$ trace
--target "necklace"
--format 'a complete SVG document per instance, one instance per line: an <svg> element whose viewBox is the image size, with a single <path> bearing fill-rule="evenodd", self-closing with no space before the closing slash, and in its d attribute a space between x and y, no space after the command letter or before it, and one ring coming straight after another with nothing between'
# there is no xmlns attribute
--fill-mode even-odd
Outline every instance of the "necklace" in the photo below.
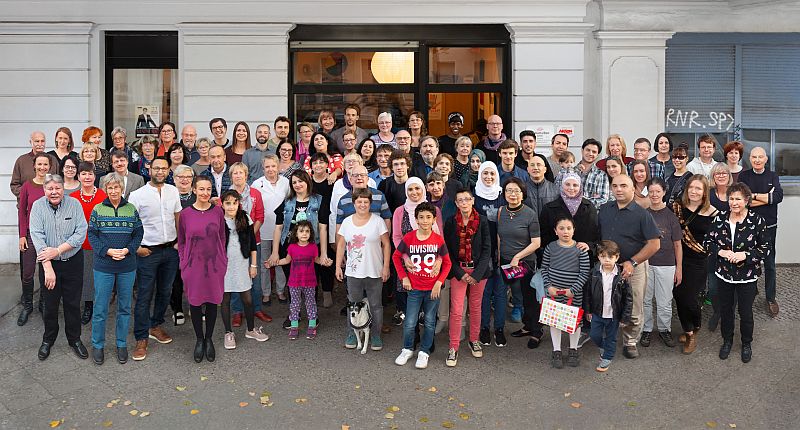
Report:
<svg viewBox="0 0 800 430"><path fill-rule="evenodd" d="M97 187L93 187L92 193L91 194L88 200L84 199L84 194L82 189L79 193L80 200L85 203L91 203L95 196L97 191Z"/></svg>
<svg viewBox="0 0 800 430"><path fill-rule="evenodd" d="M513 220L515 216L519 214L523 207L523 205L521 205L514 209L513 210L508 206L507 205L507 210L511 221L512 220Z"/></svg>

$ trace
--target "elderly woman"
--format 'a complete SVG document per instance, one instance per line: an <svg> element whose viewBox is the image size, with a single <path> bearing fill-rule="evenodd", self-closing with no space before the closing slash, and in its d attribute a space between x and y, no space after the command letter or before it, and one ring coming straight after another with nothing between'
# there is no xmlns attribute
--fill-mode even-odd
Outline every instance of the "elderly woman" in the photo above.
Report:
<svg viewBox="0 0 800 430"><path fill-rule="evenodd" d="M454 142L455 150L455 157L453 163L453 179L461 181L465 173L470 171L470 157L472 149L472 141L466 136L461 136Z"/></svg>
<svg viewBox="0 0 800 430"><path fill-rule="evenodd" d="M711 228L712 222L718 211L710 204L708 179L703 175L694 175L686 182L686 189L681 200L673 204L673 209L680 222L683 231L682 244L682 281L673 290L678 315L685 334L679 337L679 342L683 343L683 354L691 354L697 348L696 333L701 326L701 309L698 302L698 292L705 290L707 277L707 259L708 253L703 244L706 236Z"/></svg>
<svg viewBox="0 0 800 430"><path fill-rule="evenodd" d="M126 140L127 138L127 130L124 128L119 126L114 128L110 134L112 139L113 149L125 152L128 158L129 162L134 162L139 160L139 154L128 145Z"/></svg>
<svg viewBox="0 0 800 430"><path fill-rule="evenodd" d="M334 112L328 109L324 109L320 111L318 118L318 125L319 127L317 131L324 133L329 136L335 128L336 123L335 122Z"/></svg>
<svg viewBox="0 0 800 430"><path fill-rule="evenodd" d="M88 143L94 144L98 151L98 156L95 162L96 166L96 173L101 171L105 174L111 171L111 162L110 153L103 148L103 139L102 141L103 133L99 127L90 126L83 131L82 136L82 141L84 145Z"/></svg>
<svg viewBox="0 0 800 430"><path fill-rule="evenodd" d="M624 140L620 134L610 134L606 141L606 148L607 158L599 161L595 164L598 168L605 171L608 158L616 157L623 161L623 167L633 161L633 158L626 156L627 152L627 148Z"/></svg>
<svg viewBox="0 0 800 430"><path fill-rule="evenodd" d="M715 164L711 170L711 180L710 201L711 205L719 211L730 212L728 200L728 189L733 185L734 180L728 164L719 162ZM717 297L717 291L718 284L716 275L714 273L718 264L716 255L710 254L708 258L708 273L707 277L708 287L708 292L706 296L706 304L712 304L713 311L708 321L708 328L712 331L716 330L720 319L719 304ZM736 152L735 148L732 152Z"/></svg>
<svg viewBox="0 0 800 430"><path fill-rule="evenodd" d="M343 171L343 161L342 157L339 153L337 147L328 135L321 132L315 132L311 138L313 147L311 148L310 155L304 160L303 165L306 172L312 175L311 162L311 156L317 153L321 153L326 155L328 159L328 183L332 184L338 179L342 177Z"/></svg>
<svg viewBox="0 0 800 430"><path fill-rule="evenodd" d="M634 187L634 201L643 208L647 209L650 205L650 201L647 196L647 185L651 179L650 174L650 169L647 160L634 160L631 164L631 174Z"/></svg>
<svg viewBox="0 0 800 430"><path fill-rule="evenodd" d="M279 174L287 179L291 176L293 172L302 168L302 165L296 161L295 146L287 139L280 142L276 150L279 159L278 166L278 170Z"/></svg>
<svg viewBox="0 0 800 430"><path fill-rule="evenodd" d="M666 133L659 133L654 140L654 146L657 154L650 158L649 161L660 164L664 167L664 177L667 178L674 173L675 168L672 162L671 154L673 150L673 144L668 134Z"/></svg>
<svg viewBox="0 0 800 430"><path fill-rule="evenodd" d="M70 195L79 201L83 210L87 223L95 206L103 202L106 198L105 192L94 185L96 182L94 167L91 163L84 161L78 167L78 177L81 184L81 188ZM85 325L89 323L92 318L94 294L94 278L93 274L94 260L94 255L92 252L84 252L84 285L81 297L84 304L84 308L81 319L81 323ZM87 237L82 246L83 250L90 251L93 249L90 242Z"/></svg>
<svg viewBox="0 0 800 430"><path fill-rule="evenodd" d="M741 164L741 159L744 152L744 145L738 141L731 141L724 145L723 150L725 157L725 163L729 169L732 176L732 183L738 182L738 175L743 169Z"/></svg>
<svg viewBox="0 0 800 430"><path fill-rule="evenodd" d="M309 122L304 122L299 125L298 130L299 139L297 141L295 156L295 161L302 164L310 154L311 143L311 139L314 132L314 128Z"/></svg>
<svg viewBox="0 0 800 430"><path fill-rule="evenodd" d="M534 210L523 204L525 200L525 185L523 181L517 178L511 178L503 184L503 192L507 204L498 210L497 231L499 254L499 266L517 267L523 264L527 265L527 270L522 277L513 279L503 278L512 292L512 296L521 296L523 308L522 321L524 325L523 330L529 334L528 348L537 348L542 336L542 326L539 322L539 308L534 290L529 287L537 264L535 251L539 248L541 243L538 217ZM500 337L501 333L495 335Z"/></svg>
<svg viewBox="0 0 800 430"><path fill-rule="evenodd" d="M548 162L544 155L540 154L534 154L529 161L528 170L529 180L525 182L527 197L524 202L538 214L544 205L556 199L560 193L558 187L554 182L554 175Z"/></svg>
<svg viewBox="0 0 800 430"><path fill-rule="evenodd" d="M200 157L200 158L191 165L193 171L195 175L200 175L210 167L209 151L211 147L211 142L208 138L202 137L197 140L196 144L196 148Z"/></svg>
<svg viewBox="0 0 800 430"><path fill-rule="evenodd" d="M34 159L34 165L35 177L25 182L20 189L18 208L19 248L21 255L21 270L22 294L21 298L22 308L17 321L17 326L24 326L33 310L34 277L36 265L36 251L33 247L29 225L31 210L34 202L45 195L44 190L45 177L49 171L52 158L45 154L40 153ZM43 292L42 285L40 285L40 292Z"/></svg>
<svg viewBox="0 0 800 430"><path fill-rule="evenodd" d="M727 359L731 351L733 343L735 302L738 298L741 342L741 359L745 364L751 360L754 322L753 315L753 304L757 289L757 281L761 273L765 257L769 251L768 236L766 232L766 223L763 218L747 209L752 200L752 193L746 184L734 183L728 191L728 201L731 212L721 212L714 219L704 243L708 250L718 257L714 273L718 280L718 293L721 318L721 331L723 342L719 354L720 359Z"/></svg>
<svg viewBox="0 0 800 430"><path fill-rule="evenodd" d="M486 157L483 151L479 149L474 149L470 152L469 159L469 168L461 174L460 180L464 188L471 190L474 194L479 178L479 167L486 161Z"/></svg>
<svg viewBox="0 0 800 430"><path fill-rule="evenodd" d="M479 338L483 294L488 278L492 276L491 243L489 223L486 217L478 213L474 206L474 199L470 191L462 189L456 193L455 199L458 210L455 217L448 218L444 226L444 236L452 263L451 271L448 275L451 281L449 333L449 350L454 352L456 360L448 361L448 366L455 366L460 342L460 331L464 310L464 298L468 297L470 326L467 340L472 355L477 358L482 357L482 348Z"/></svg>
<svg viewBox="0 0 800 430"><path fill-rule="evenodd" d="M146 135L142 137L140 142L141 156L138 161L132 162L133 166L129 170L143 177L145 183L150 182L150 166L156 155L155 151L158 141L152 136Z"/></svg>
<svg viewBox="0 0 800 430"><path fill-rule="evenodd" d="M99 185L99 178L108 173L108 170L102 168L100 162L101 152L97 145L91 143L87 143L80 149L79 157L82 162L90 163L93 167L94 174L96 179L95 181L95 185Z"/></svg>
<svg viewBox="0 0 800 430"><path fill-rule="evenodd" d="M68 156L77 156L77 154L74 150L74 142L72 133L70 129L66 127L61 127L56 131L55 138L55 149L47 152L49 154L54 155L60 163Z"/></svg>
<svg viewBox="0 0 800 430"><path fill-rule="evenodd" d="M123 198L125 178L113 171L104 177L101 183L107 197L101 203L94 206L89 216L87 236L93 250L94 308L92 319L92 358L97 365L103 364L106 326L109 304L115 287L117 292L116 331L116 355L119 363L124 365L128 361L127 340L131 309L133 287L137 266L136 250L140 247L144 232L141 220L135 207Z"/></svg>
<svg viewBox="0 0 800 430"><path fill-rule="evenodd" d="M373 146L377 147L383 144L390 144L393 148L397 148L397 144L394 133L392 131L393 123L393 119L391 114L387 112L381 112L377 118L377 123L379 131L378 133L371 136L370 139L376 144ZM412 148L413 146L413 133L412 135Z"/></svg>
<svg viewBox="0 0 800 430"><path fill-rule="evenodd" d="M289 191L290 184L288 179L278 174L278 158L273 154L268 154L263 158L262 163L264 175L253 182L251 189L258 190L261 194L264 211L264 220L259 233L262 240L260 248L261 256L260 264L263 265L266 260L278 248L278 243L273 242L273 233L275 229L276 215L275 210L284 202ZM275 270L275 285L283 285L287 282L282 270L270 269L263 272L262 283L262 305L271 306L272 281L271 276L272 270Z"/></svg>

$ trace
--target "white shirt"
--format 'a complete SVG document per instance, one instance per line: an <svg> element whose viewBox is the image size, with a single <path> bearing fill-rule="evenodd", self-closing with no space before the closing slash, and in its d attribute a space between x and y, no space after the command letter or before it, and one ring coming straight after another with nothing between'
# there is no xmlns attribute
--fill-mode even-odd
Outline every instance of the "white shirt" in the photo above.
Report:
<svg viewBox="0 0 800 430"><path fill-rule="evenodd" d="M687 164L687 170L694 174L701 174L705 176L711 181L711 168L717 163L713 159L707 164L702 162L701 157L695 157L692 161Z"/></svg>
<svg viewBox="0 0 800 430"><path fill-rule="evenodd" d="M346 245L346 257L345 276L359 278L380 278L383 266L383 252L381 246L381 235L388 232L385 222L378 214L371 213L370 219L365 225L358 227L353 223L353 216L347 217L340 226L339 234L344 238Z"/></svg>
<svg viewBox="0 0 800 430"><path fill-rule="evenodd" d="M227 165L224 165L223 168L222 172L218 173L216 173L212 166L209 168L212 174L214 181L214 185L216 189L217 193L217 197L222 195L222 189L221 191L222 183L222 178L224 174L227 169Z"/></svg>
<svg viewBox="0 0 800 430"><path fill-rule="evenodd" d="M614 278L618 273L618 269L616 265L611 273L606 273L601 267L601 272L603 284L603 306L602 317L605 318L613 319L612 295L613 283Z"/></svg>
<svg viewBox="0 0 800 430"><path fill-rule="evenodd" d="M275 227L276 219L275 209L286 200L289 190L290 184L288 179L278 174L278 180L274 186L263 176L255 180L251 186L252 189L256 189L261 193L264 209L264 222L260 229L262 240L272 240Z"/></svg>
<svg viewBox="0 0 800 430"><path fill-rule="evenodd" d="M137 208L143 225L144 233L142 245L149 246L164 244L176 240L177 236L175 217L182 209L179 192L175 186L167 184L163 185L160 192L149 181L146 185L131 193L129 202Z"/></svg>

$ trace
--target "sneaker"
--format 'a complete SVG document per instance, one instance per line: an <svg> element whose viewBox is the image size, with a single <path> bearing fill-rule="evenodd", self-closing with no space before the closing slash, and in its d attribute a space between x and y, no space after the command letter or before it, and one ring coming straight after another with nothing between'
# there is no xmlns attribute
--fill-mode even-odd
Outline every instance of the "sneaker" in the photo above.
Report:
<svg viewBox="0 0 800 430"><path fill-rule="evenodd" d="M551 363L552 367L558 369L562 369L563 367L562 355L561 351L553 351L551 357Z"/></svg>
<svg viewBox="0 0 800 430"><path fill-rule="evenodd" d="M316 338L317 332L317 328L316 326L312 327L310 325L307 329L306 338L310 340L312 340Z"/></svg>
<svg viewBox="0 0 800 430"><path fill-rule="evenodd" d="M530 335L530 331L525 329L524 327L521 328L511 333L511 337L523 337L528 336Z"/></svg>
<svg viewBox="0 0 800 430"><path fill-rule="evenodd" d="M263 342L269 340L269 336L262 332L262 327L260 326L253 330L245 332L245 338L253 339L259 342Z"/></svg>
<svg viewBox="0 0 800 430"><path fill-rule="evenodd" d="M392 318L392 323L396 326L402 326L405 318L405 314L401 311L396 311Z"/></svg>
<svg viewBox="0 0 800 430"><path fill-rule="evenodd" d="M254 315L255 317L264 322L270 322L272 321L272 317L270 315L266 314L262 311L258 310L260 311L255 312Z"/></svg>
<svg viewBox="0 0 800 430"><path fill-rule="evenodd" d="M579 338L578 343L578 348L580 348L590 341L591 339L588 333L584 332L582 332Z"/></svg>
<svg viewBox="0 0 800 430"><path fill-rule="evenodd" d="M370 344L370 349L373 351L379 351L383 349L383 343L382 339L378 336L373 336L375 337L371 337Z"/></svg>
<svg viewBox="0 0 800 430"><path fill-rule="evenodd" d="M568 351L568 355L566 365L572 367L578 367L580 363L580 359L579 352L577 349L571 349L571 347Z"/></svg>
<svg viewBox="0 0 800 430"><path fill-rule="evenodd" d="M395 360L395 364L402 366L406 364L408 361L413 355L414 351L409 349L402 349L401 352Z"/></svg>
<svg viewBox="0 0 800 430"><path fill-rule="evenodd" d="M490 332L488 328L481 328L479 338L480 343L483 345L490 345L491 343L491 337Z"/></svg>
<svg viewBox="0 0 800 430"><path fill-rule="evenodd" d="M720 349L719 353L719 357L721 360L725 360L728 358L732 348L732 343L730 342L724 341Z"/></svg>
<svg viewBox="0 0 800 430"><path fill-rule="evenodd" d="M661 339L666 346L671 348L675 347L676 344L674 339L672 336L670 331L661 331L660 330L659 335Z"/></svg>
<svg viewBox="0 0 800 430"><path fill-rule="evenodd" d="M230 350L235 349L236 345L235 336L233 332L227 332L224 336L224 348Z"/></svg>
<svg viewBox="0 0 800 430"><path fill-rule="evenodd" d="M350 349L354 349L357 347L358 343L355 333L351 330L345 341L345 348Z"/></svg>
<svg viewBox="0 0 800 430"><path fill-rule="evenodd" d="M298 339L299 335L299 328L297 327L290 327L288 334L288 336L290 340L294 340Z"/></svg>
<svg viewBox="0 0 800 430"><path fill-rule="evenodd" d="M642 332L640 340L640 345L644 347L649 347L651 343L651 332Z"/></svg>
<svg viewBox="0 0 800 430"><path fill-rule="evenodd" d="M777 317L779 313L779 306L777 302L773 300L774 301L767 301L767 306L766 304L768 314L773 318Z"/></svg>
<svg viewBox="0 0 800 430"><path fill-rule="evenodd" d="M162 344L166 344L171 343L173 339L159 326L149 330L149 338L153 339Z"/></svg>
<svg viewBox="0 0 800 430"><path fill-rule="evenodd" d="M131 358L135 361L140 361L145 359L147 355L148 339L136 340L136 345L134 351Z"/></svg>
<svg viewBox="0 0 800 430"><path fill-rule="evenodd" d="M518 308L514 307L516 308L513 308L510 314L510 320L515 323L521 323L522 321L522 309Z"/></svg>
<svg viewBox="0 0 800 430"><path fill-rule="evenodd" d="M232 326L235 327L239 327L241 326L242 318L242 314L240 313L234 313L232 317Z"/></svg>
<svg viewBox="0 0 800 430"><path fill-rule="evenodd" d="M741 360L743 363L747 363L751 361L752 357L752 348L750 343L743 343L741 350Z"/></svg>
<svg viewBox="0 0 800 430"><path fill-rule="evenodd" d="M284 329L289 330L291 327L291 321L290 321L288 316L287 316L282 325Z"/></svg>
<svg viewBox="0 0 800 430"><path fill-rule="evenodd" d="M481 343L478 341L472 341L468 343L473 357L477 358L481 358L483 355Z"/></svg>
<svg viewBox="0 0 800 430"><path fill-rule="evenodd" d="M426 353L422 351L420 351L417 356L417 361L416 359L415 367L418 369L423 369L427 368L429 358L429 354Z"/></svg>
<svg viewBox="0 0 800 430"><path fill-rule="evenodd" d="M448 352L448 355L446 361L446 366L449 367L455 367L457 364L458 351L454 348L450 348Z"/></svg>
<svg viewBox="0 0 800 430"><path fill-rule="evenodd" d="M601 372L606 372L610 366L612 361L607 359L602 359L602 357L596 368L596 371Z"/></svg>
<svg viewBox="0 0 800 430"><path fill-rule="evenodd" d="M505 347L507 343L506 336L505 338L504 332L502 329L498 329L495 333L495 345L498 347Z"/></svg>
<svg viewBox="0 0 800 430"><path fill-rule="evenodd" d="M185 316L183 312L179 311L180 312L176 312L173 316L173 320L175 325L183 325L185 322Z"/></svg>

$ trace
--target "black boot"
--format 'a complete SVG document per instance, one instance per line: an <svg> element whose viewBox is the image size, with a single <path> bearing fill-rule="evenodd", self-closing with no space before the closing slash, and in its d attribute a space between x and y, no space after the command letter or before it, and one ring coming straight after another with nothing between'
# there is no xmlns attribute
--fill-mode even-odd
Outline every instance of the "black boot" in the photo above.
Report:
<svg viewBox="0 0 800 430"><path fill-rule="evenodd" d="M202 362L203 359L205 355L205 347L204 340L202 339L198 339L195 346L194 351L193 357L195 362L198 363Z"/></svg>
<svg viewBox="0 0 800 430"><path fill-rule="evenodd" d="M207 338L206 337L204 346L206 359L210 362L214 362L215 360L215 348L213 342L211 338Z"/></svg>
<svg viewBox="0 0 800 430"><path fill-rule="evenodd" d="M24 326L27 322L31 313L33 312L33 295L32 291L27 293L23 293L21 301L22 305L22 309L19 315L17 322L17 326Z"/></svg>
<svg viewBox="0 0 800 430"><path fill-rule="evenodd" d="M91 301L88 301L84 302L84 307L81 319L81 324L85 325L91 322L93 311L93 302Z"/></svg>

